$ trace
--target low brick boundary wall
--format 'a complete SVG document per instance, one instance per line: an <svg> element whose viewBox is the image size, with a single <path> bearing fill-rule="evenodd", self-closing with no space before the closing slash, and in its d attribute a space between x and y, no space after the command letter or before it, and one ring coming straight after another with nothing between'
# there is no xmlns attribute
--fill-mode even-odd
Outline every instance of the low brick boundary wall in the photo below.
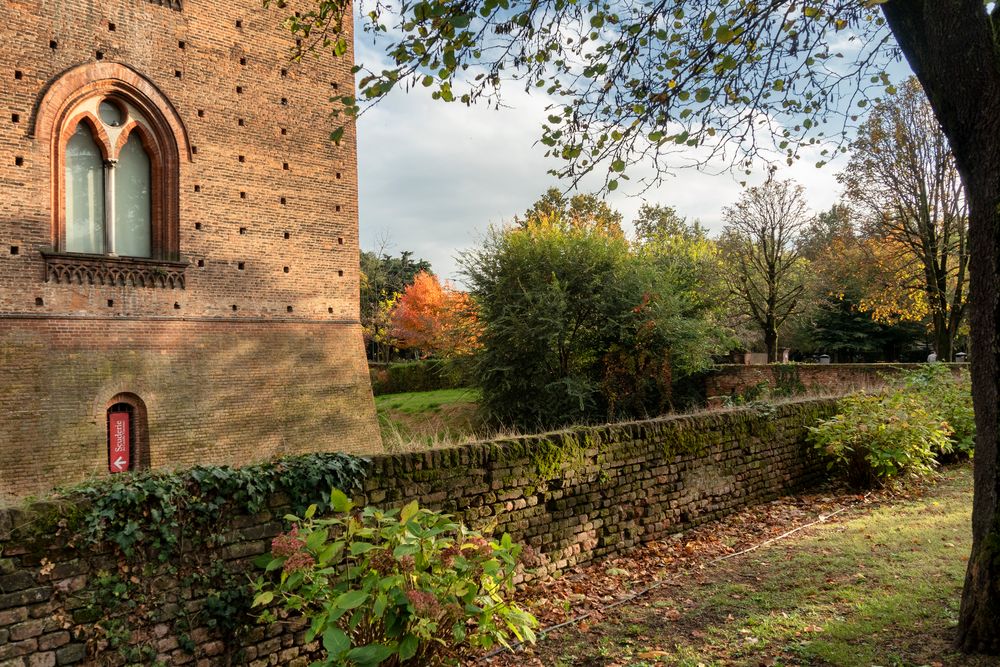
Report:
<svg viewBox="0 0 1000 667"><path fill-rule="evenodd" d="M456 513L473 526L505 532L535 548L540 566L522 577L542 576L623 551L819 481L825 466L806 442L806 427L835 412L835 399L796 401L773 407L732 410L624 424L583 428L428 452L377 457L371 461L363 499L375 504L396 505L415 498L423 504ZM222 630L212 612L219 598L199 597L189 581L163 574L151 563L132 564L123 570L121 560L108 551L68 547L57 524L39 532L38 520L52 513L50 504L0 511L0 667L39 667L80 663L117 665L129 662L211 665L237 664L306 666L318 644L305 645L302 621ZM269 548L270 539L280 531L288 500L276 496L267 512L233 518L228 525L218 526L219 544L200 556L233 572L252 571L249 561ZM147 586L151 596L122 612L108 596L120 595L107 581L108 572L120 575L120 586ZM115 635L96 626L113 614L121 614Z"/></svg>
<svg viewBox="0 0 1000 667"><path fill-rule="evenodd" d="M730 397L739 396L765 382L769 391L788 396L803 394L844 395L851 392L885 385L888 379L909 371L927 367L925 363L879 363L867 364L853 363L831 364L780 364L754 365L726 364L717 366L705 375L705 395L710 405L718 404ZM968 363L948 363L947 366L957 373L970 367Z"/></svg>
<svg viewBox="0 0 1000 667"><path fill-rule="evenodd" d="M366 483L367 498L371 503L396 505L417 497L421 503L461 515L469 525L508 533L537 550L542 562L537 574L546 575L659 539L821 480L826 467L806 441L806 427L835 413L835 399L795 401L763 409L738 409L573 430L416 454L374 458L373 471Z"/></svg>

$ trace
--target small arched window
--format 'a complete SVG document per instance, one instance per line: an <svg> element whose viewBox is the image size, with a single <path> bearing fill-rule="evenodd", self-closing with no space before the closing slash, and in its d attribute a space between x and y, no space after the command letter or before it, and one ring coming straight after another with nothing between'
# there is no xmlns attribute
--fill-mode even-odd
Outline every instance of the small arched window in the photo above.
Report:
<svg viewBox="0 0 1000 667"><path fill-rule="evenodd" d="M164 154L157 143L152 123L136 106L117 96L93 96L79 103L68 117L62 163L64 171L61 204L63 208L61 238L63 252L144 258L161 257L170 249L157 242L157 226L163 226L162 215L155 215L155 203L164 196L163 187L153 176L163 171L152 156Z"/></svg>

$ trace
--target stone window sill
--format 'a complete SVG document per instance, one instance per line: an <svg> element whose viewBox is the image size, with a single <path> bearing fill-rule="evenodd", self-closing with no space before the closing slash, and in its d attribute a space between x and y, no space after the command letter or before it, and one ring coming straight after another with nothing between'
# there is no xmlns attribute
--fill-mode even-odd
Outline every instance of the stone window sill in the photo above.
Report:
<svg viewBox="0 0 1000 667"><path fill-rule="evenodd" d="M189 263L185 261L176 261L147 258L119 257L74 253L62 253L42 251L45 262L45 281L63 284L173 288L185 289L185 270Z"/></svg>

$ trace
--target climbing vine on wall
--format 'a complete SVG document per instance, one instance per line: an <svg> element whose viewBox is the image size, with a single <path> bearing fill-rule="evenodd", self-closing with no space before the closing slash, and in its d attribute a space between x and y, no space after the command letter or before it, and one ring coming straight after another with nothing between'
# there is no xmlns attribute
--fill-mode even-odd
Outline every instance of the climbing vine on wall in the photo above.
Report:
<svg viewBox="0 0 1000 667"><path fill-rule="evenodd" d="M279 459L241 468L202 466L175 472L151 471L115 476L59 490L51 501L36 504L16 529L19 542L58 534L72 547L85 550L103 563L97 575L88 578L86 589L75 593L81 603L74 615L76 622L95 621L95 636L91 638L95 651L116 651L127 662L151 663L156 653L152 632L136 632L135 621L148 628L167 623L180 646L193 653L197 648L192 633L200 627L218 634L224 641L237 638L252 625L246 572L248 554L232 552L229 559L220 557L221 550L241 548L237 537L220 532L219 527L237 525L238 518L276 509L268 504L281 500L282 509L300 513L311 504L327 510L332 487L349 493L359 491L367 470L367 460L339 454L317 453Z"/></svg>
<svg viewBox="0 0 1000 667"><path fill-rule="evenodd" d="M775 396L779 396L786 397L800 395L806 393L806 388L800 377L800 370L798 364L775 364L773 367L774 381L774 388L771 393Z"/></svg>

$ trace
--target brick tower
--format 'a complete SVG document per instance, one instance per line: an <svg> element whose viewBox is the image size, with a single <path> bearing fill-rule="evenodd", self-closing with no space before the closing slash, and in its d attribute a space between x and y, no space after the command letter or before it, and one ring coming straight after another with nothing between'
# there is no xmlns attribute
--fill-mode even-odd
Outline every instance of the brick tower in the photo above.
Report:
<svg viewBox="0 0 1000 667"><path fill-rule="evenodd" d="M353 91L352 57L335 60L330 55L289 62L294 38L280 26L287 9L262 10L260 3L207 0L9 0L0 7L0 495L21 495L117 470L212 463L241 464L275 455L316 451L373 452L380 448L358 314L358 215L355 135L350 127L340 147L329 142L331 97Z"/></svg>

